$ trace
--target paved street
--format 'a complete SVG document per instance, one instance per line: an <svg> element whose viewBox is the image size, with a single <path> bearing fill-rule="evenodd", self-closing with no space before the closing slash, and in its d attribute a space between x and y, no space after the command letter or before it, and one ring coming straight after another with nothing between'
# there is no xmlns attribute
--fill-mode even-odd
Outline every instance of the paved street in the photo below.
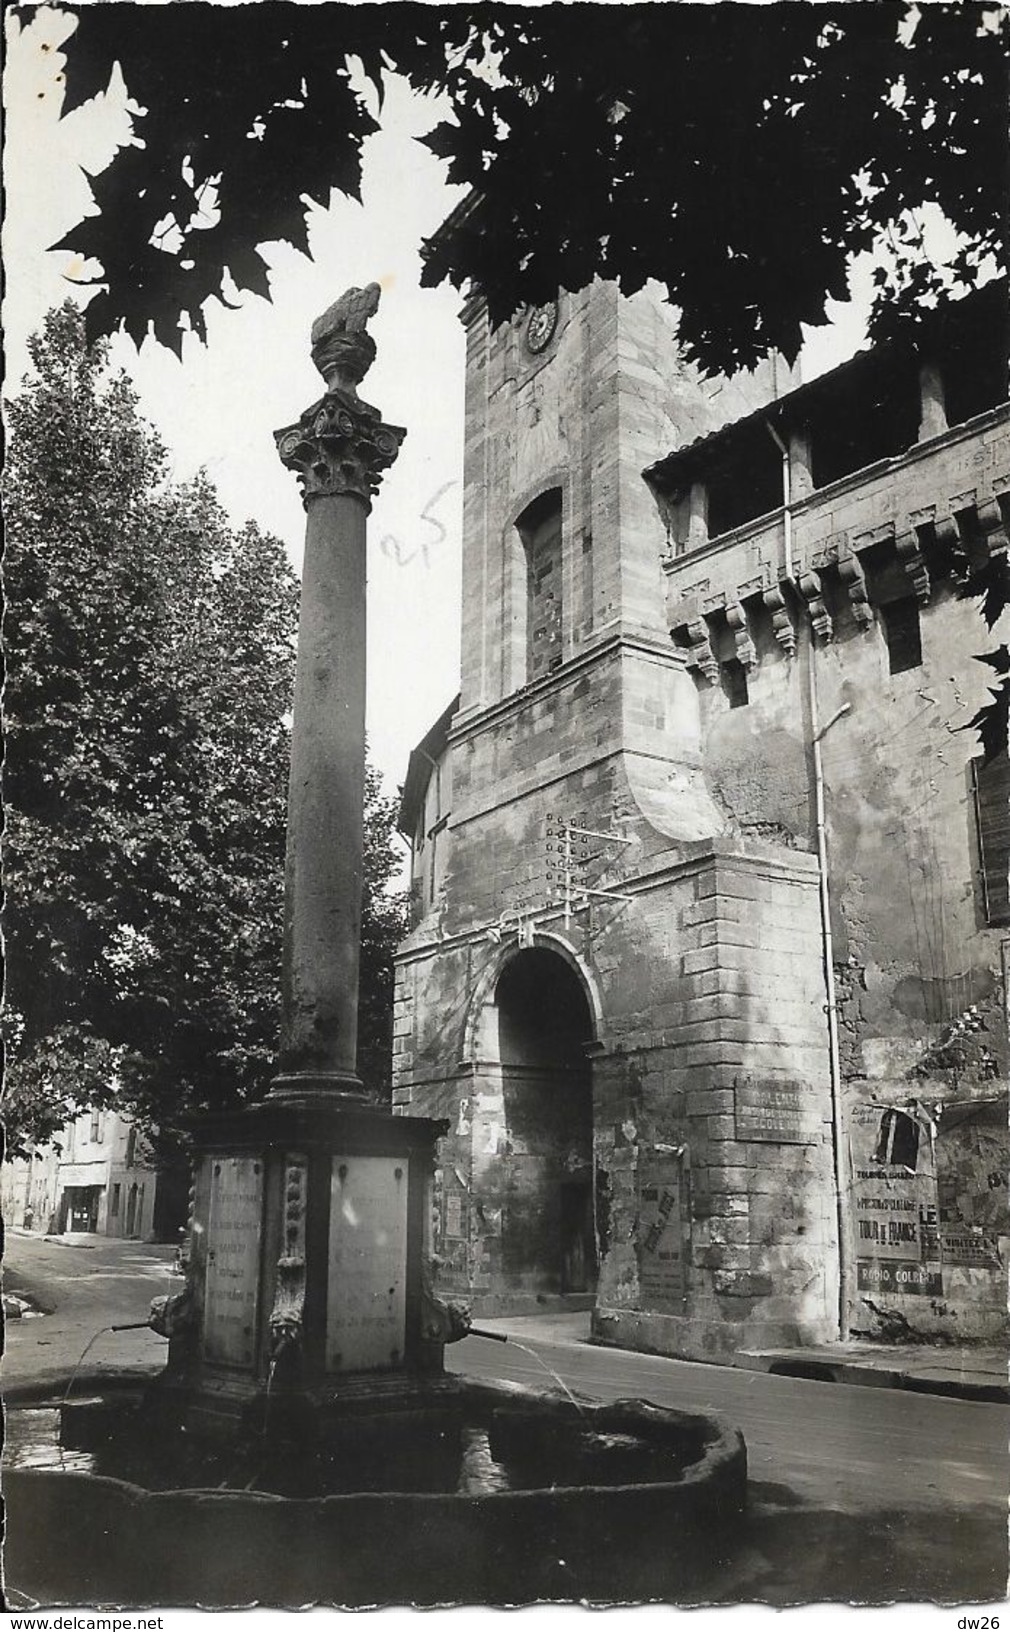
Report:
<svg viewBox="0 0 1010 1632"><path fill-rule="evenodd" d="M78 1362L88 1341L96 1337L85 1361L87 1368L115 1369L149 1365L156 1370L163 1363L168 1344L150 1331L102 1332L103 1327L146 1320L152 1298L182 1284L170 1278L175 1248L92 1236L51 1238L8 1232L4 1250L4 1291L16 1293L23 1289L52 1314L8 1322L2 1376L4 1392L67 1375Z"/></svg>
<svg viewBox="0 0 1010 1632"><path fill-rule="evenodd" d="M521 1323L523 1348L471 1336L447 1352L447 1364L456 1371L551 1387L553 1370L573 1389L601 1398L641 1396L659 1403L717 1410L743 1429L748 1451L752 1495L745 1530L730 1537L702 1596L709 1603L923 1600L987 1602L1004 1598L1007 1576L1006 1511L1010 1410L1003 1406L874 1388L800 1380L592 1347L571 1327L545 1321L541 1340L535 1321ZM56 1310L44 1318L10 1323L4 1369L5 1388L48 1376L67 1375L90 1337L102 1326L145 1317L150 1298L168 1287L172 1248L99 1241L93 1247L62 1245L14 1235L7 1246L8 1290L26 1286ZM86 1370L160 1364L166 1346L151 1333L104 1333L89 1353Z"/></svg>
<svg viewBox="0 0 1010 1632"><path fill-rule="evenodd" d="M521 1323L526 1350L471 1336L447 1353L452 1369L543 1386L548 1366L572 1389L603 1399L637 1394L660 1404L719 1411L742 1429L748 1447L750 1506L744 1535L736 1537L704 1594L711 1603L849 1601L1003 1600L1007 1583L1006 1506L1010 1475L1007 1447L1010 1411L1004 1406L904 1393L891 1389L807 1381L600 1348L578 1341L530 1342L531 1321Z"/></svg>
<svg viewBox="0 0 1010 1632"><path fill-rule="evenodd" d="M545 1362L573 1389L603 1399L641 1393L657 1403L721 1412L744 1430L752 1479L787 1484L802 1498L856 1511L865 1504L870 1486L879 1501L921 1508L944 1502L1005 1502L1010 1478L1006 1444L1010 1413L1007 1408L891 1390L806 1381L591 1346L587 1341L529 1343L528 1331L536 1323L523 1321L524 1341L541 1356L539 1361L510 1340L506 1346L472 1336L446 1353L450 1366L477 1375L497 1375L541 1387L549 1382ZM578 1322L588 1332L588 1315ZM508 1321L488 1323L504 1329Z"/></svg>

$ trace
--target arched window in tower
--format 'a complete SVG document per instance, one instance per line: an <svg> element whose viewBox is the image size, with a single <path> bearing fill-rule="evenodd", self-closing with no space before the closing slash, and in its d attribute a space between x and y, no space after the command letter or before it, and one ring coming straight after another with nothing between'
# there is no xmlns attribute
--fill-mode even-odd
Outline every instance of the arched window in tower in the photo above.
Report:
<svg viewBox="0 0 1010 1632"><path fill-rule="evenodd" d="M516 527L522 541L526 559L526 683L550 673L561 665L563 654L562 492L560 488L552 488L538 496L517 520Z"/></svg>

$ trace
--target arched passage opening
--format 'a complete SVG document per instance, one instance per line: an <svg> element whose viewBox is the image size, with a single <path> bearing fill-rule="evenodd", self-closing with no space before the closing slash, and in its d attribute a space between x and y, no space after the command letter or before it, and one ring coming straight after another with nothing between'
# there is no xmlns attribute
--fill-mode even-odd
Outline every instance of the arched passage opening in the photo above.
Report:
<svg viewBox="0 0 1010 1632"><path fill-rule="evenodd" d="M501 1269L505 1285L548 1293L588 1293L596 1286L596 1261L593 1204L593 1120L591 1065L586 1046L593 1040L592 1014L581 981L562 955L542 947L519 951L503 968L494 993L507 1152L502 1214Z"/></svg>

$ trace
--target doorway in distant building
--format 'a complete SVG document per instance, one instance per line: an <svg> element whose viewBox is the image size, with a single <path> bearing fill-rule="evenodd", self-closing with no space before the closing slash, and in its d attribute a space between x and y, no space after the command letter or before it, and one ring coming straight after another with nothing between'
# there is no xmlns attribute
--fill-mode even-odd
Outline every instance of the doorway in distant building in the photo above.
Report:
<svg viewBox="0 0 1010 1632"><path fill-rule="evenodd" d="M62 1201L63 1218L61 1227L62 1231L77 1233L96 1233L98 1226L99 1208L102 1186L69 1186L64 1189Z"/></svg>
<svg viewBox="0 0 1010 1632"><path fill-rule="evenodd" d="M590 1294L597 1283L593 1196L593 1117L591 1064L586 1050L594 1035L590 1006L578 974L560 954L544 947L518 951L503 968L494 991L502 1088L502 1119L498 1161L486 1172L491 1215L500 1226L500 1275L502 1292L546 1294Z"/></svg>

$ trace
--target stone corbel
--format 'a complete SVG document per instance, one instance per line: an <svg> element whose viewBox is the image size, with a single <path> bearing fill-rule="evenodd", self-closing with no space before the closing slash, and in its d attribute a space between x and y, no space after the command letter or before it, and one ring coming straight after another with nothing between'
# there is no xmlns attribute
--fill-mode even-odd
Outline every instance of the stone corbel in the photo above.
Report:
<svg viewBox="0 0 1010 1632"><path fill-rule="evenodd" d="M934 523L934 535L937 546L945 553L954 553L960 549L960 534L955 518L951 515L936 516Z"/></svg>
<svg viewBox="0 0 1010 1632"><path fill-rule="evenodd" d="M989 556L996 555L1006 550L1008 545L1007 522L998 499L995 495L990 499L981 500L977 506L978 526Z"/></svg>
<svg viewBox="0 0 1010 1632"><path fill-rule="evenodd" d="M776 640L790 658L796 653L796 631L787 606L784 589L781 584L774 584L764 591L763 600L771 616L773 630Z"/></svg>
<svg viewBox="0 0 1010 1632"><path fill-rule="evenodd" d="M727 623L733 636L736 657L746 671L752 669L757 662L757 652L749 628L745 609L740 601L728 601L725 610Z"/></svg>
<svg viewBox="0 0 1010 1632"><path fill-rule="evenodd" d="M921 541L918 531L913 525L906 530L898 534L895 539L895 546L899 561L910 580L917 600L924 605L929 603L931 596L931 587L928 570L921 551Z"/></svg>
<svg viewBox="0 0 1010 1632"><path fill-rule="evenodd" d="M968 572L979 568L985 561L1007 549L1007 535L1003 509L996 497L979 497L976 489L971 489L954 496L950 501L954 532L952 542L956 553L965 560Z"/></svg>
<svg viewBox="0 0 1010 1632"><path fill-rule="evenodd" d="M712 648L709 629L703 618L699 617L682 626L680 632L687 646L687 667L699 669L707 680L714 683L718 679L719 669L718 662Z"/></svg>
<svg viewBox="0 0 1010 1632"><path fill-rule="evenodd" d="M870 627L875 622L875 613L869 601L867 582L861 562L853 550L839 558L838 565L839 576L846 588L856 621L863 627Z"/></svg>
<svg viewBox="0 0 1010 1632"><path fill-rule="evenodd" d="M833 638L833 624L823 599L823 588L819 574L811 570L801 570L797 578L798 586L808 606L814 631L821 643L829 643Z"/></svg>

